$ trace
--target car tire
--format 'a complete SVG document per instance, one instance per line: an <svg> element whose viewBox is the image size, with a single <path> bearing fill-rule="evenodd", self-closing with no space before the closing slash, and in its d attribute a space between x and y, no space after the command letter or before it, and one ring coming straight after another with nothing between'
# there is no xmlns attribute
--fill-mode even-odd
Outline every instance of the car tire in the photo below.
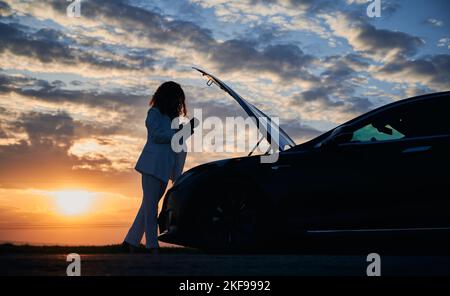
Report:
<svg viewBox="0 0 450 296"><path fill-rule="evenodd" d="M211 195L201 218L203 243L203 249L208 252L213 253L237 253L252 252L258 249L258 243L261 233L261 218L262 198L257 198L257 190L241 179L232 179L228 184L215 187L217 189L215 193ZM223 180L231 180L229 179L220 179Z"/></svg>

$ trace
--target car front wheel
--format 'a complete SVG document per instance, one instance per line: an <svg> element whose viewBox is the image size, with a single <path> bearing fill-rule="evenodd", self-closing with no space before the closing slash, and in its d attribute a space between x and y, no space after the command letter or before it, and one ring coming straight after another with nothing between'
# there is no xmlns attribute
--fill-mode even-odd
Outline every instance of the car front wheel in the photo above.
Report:
<svg viewBox="0 0 450 296"><path fill-rule="evenodd" d="M203 237L205 249L212 252L243 252L255 250L259 234L259 218L257 199L245 187L237 185L216 192L215 196L211 196L213 201L207 206L203 220L203 225L204 233Z"/></svg>

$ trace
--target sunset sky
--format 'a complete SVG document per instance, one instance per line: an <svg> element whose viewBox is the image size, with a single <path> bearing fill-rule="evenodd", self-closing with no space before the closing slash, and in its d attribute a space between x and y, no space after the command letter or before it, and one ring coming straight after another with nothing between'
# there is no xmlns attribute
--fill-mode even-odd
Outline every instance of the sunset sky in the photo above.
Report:
<svg viewBox="0 0 450 296"><path fill-rule="evenodd" d="M366 13L367 0L163 0L82 0L80 19L66 16L67 0L0 0L0 241L52 244L105 244L121 242L140 204L141 194L139 175L133 168L146 137L144 122L150 96L161 82L172 80L179 82L185 90L189 109L202 108L204 117L245 115L237 104L219 89L206 86L205 80L190 67L199 67L214 74L225 81L244 97L270 115L280 117L281 125L299 144L349 119L386 103L420 94L450 89L450 1L382 0L381 18L369 18ZM247 154L206 152L189 154L185 169L213 160Z"/></svg>

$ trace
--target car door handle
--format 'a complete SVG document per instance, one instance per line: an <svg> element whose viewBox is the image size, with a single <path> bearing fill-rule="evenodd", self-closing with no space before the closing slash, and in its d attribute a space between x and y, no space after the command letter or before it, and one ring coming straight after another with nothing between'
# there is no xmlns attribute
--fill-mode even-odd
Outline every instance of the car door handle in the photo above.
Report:
<svg viewBox="0 0 450 296"><path fill-rule="evenodd" d="M423 152L428 151L433 147L431 146L418 146L416 147L412 147L406 148L406 149L401 152L403 153L410 153Z"/></svg>
<svg viewBox="0 0 450 296"><path fill-rule="evenodd" d="M274 170L278 170L280 168L288 168L292 166L290 165L278 165L270 167Z"/></svg>

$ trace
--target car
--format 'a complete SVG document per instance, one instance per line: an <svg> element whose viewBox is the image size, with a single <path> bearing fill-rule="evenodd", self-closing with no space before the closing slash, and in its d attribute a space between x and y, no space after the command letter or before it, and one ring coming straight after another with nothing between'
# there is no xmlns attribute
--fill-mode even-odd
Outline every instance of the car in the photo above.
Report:
<svg viewBox="0 0 450 296"><path fill-rule="evenodd" d="M368 242L394 245L415 237L428 244L430 236L439 240L450 238L450 92L439 92L396 101L357 117L305 143L298 145L280 128L280 138L274 144L275 136L266 139L277 147L278 159L275 163L262 163L258 155L221 160L200 165L185 172L167 192L159 218L160 241L216 252L227 252L256 251L306 245L312 242L323 242L332 247L336 241L347 247L354 243ZM214 83L234 98L252 118L259 118L266 115L244 99L218 78L202 70L196 69L209 79L208 85Z"/></svg>

